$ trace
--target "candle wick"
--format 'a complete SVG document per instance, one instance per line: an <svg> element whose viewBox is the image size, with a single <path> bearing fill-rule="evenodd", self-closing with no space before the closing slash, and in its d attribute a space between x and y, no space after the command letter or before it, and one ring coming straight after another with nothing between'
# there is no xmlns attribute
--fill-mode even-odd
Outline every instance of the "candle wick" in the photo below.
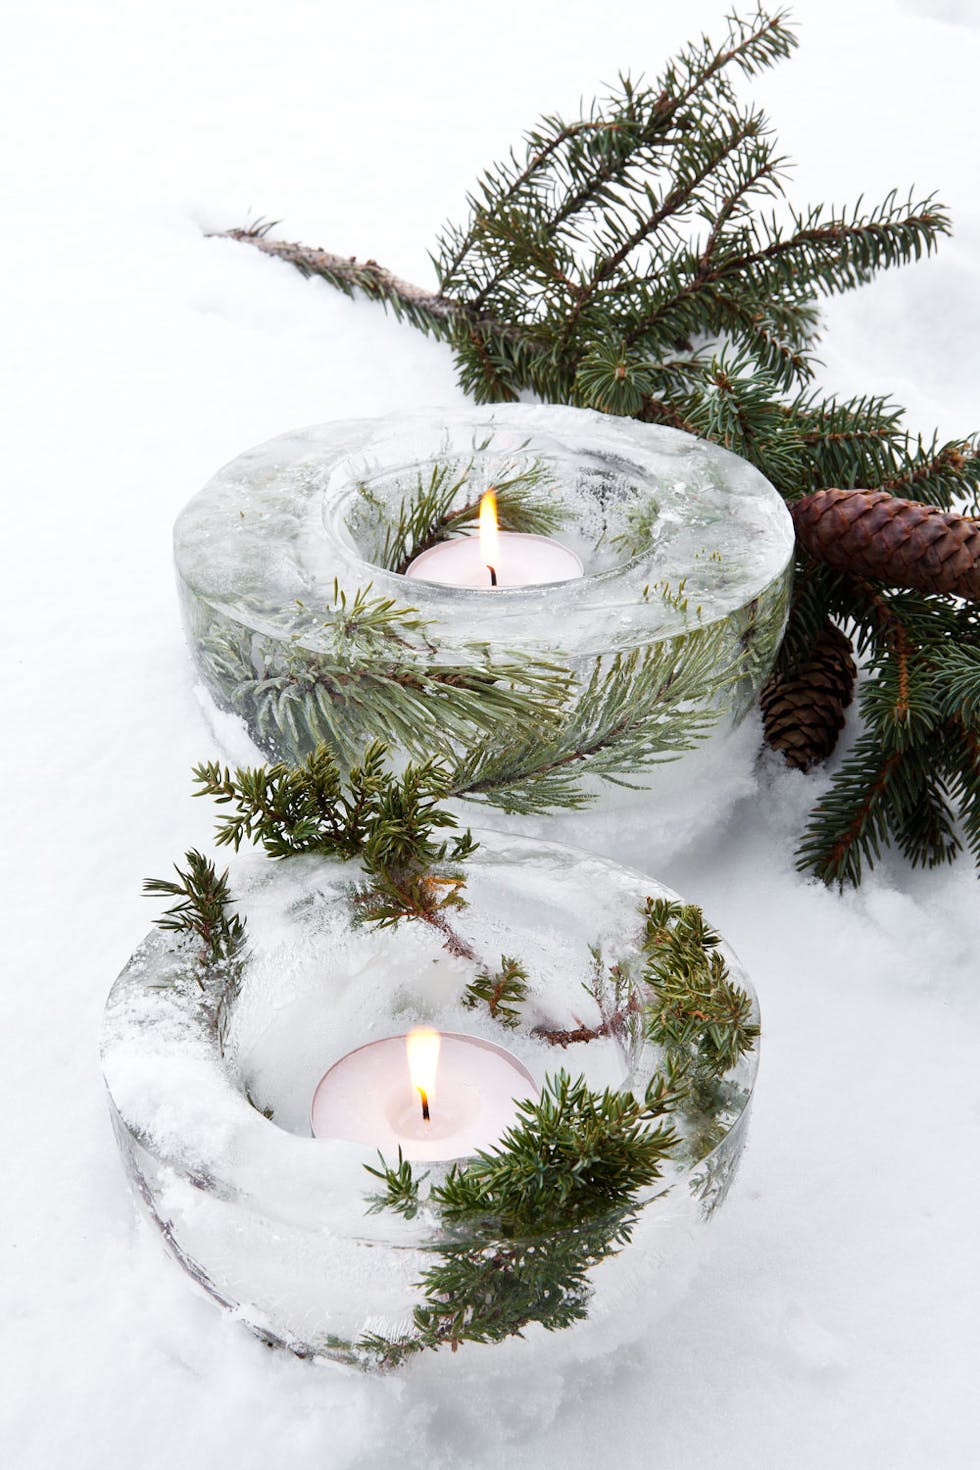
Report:
<svg viewBox="0 0 980 1470"><path fill-rule="evenodd" d="M421 1097L422 1119L427 1122L430 1121L430 1113L428 1099L425 1090L420 1087L417 1089Z"/></svg>
<svg viewBox="0 0 980 1470"><path fill-rule="evenodd" d="M494 567L488 564L488 569L490 574L491 586L494 587L498 586L497 579L497 575Z"/></svg>

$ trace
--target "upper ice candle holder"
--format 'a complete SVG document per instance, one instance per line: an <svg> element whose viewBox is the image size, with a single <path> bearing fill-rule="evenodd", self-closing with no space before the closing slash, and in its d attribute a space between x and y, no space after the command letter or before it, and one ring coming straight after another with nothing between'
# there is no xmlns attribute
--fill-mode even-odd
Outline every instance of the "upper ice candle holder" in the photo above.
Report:
<svg viewBox="0 0 980 1470"><path fill-rule="evenodd" d="M348 764L376 737L415 759L440 755L454 768L453 793L531 814L589 798L618 780L641 785L652 764L728 729L746 713L772 664L785 622L793 545L792 523L781 497L753 466L717 446L673 430L567 407L505 406L327 424L277 438L231 461L187 506L175 525L175 558L188 636L200 671L217 704L240 715L256 743L269 754L295 762L323 740ZM503 572L494 588L476 543L478 507L488 489L497 495ZM443 548L469 541L476 585L450 586L427 580L448 558Z"/></svg>
<svg viewBox="0 0 980 1470"><path fill-rule="evenodd" d="M101 1052L117 1139L130 1181L175 1256L197 1284L267 1341L300 1354L374 1366L396 1365L420 1333L416 1314L451 1279L452 1310L485 1315L494 1355L601 1353L635 1337L686 1288L705 1244L704 1224L726 1196L743 1146L758 1057L754 1049L730 1058L713 1081L702 1069L712 1037L698 1031L724 969L742 997L746 1022L759 1020L753 990L734 954L713 935L704 996L682 1027L670 1012L671 1044L652 1041L647 1009L664 930L685 921L677 908L650 922L650 903L676 896L640 873L569 848L485 832L467 865L466 905L452 916L462 943L447 948L441 928L403 920L395 930L355 924L357 876L351 865L305 856L280 863L238 858L232 879L248 920L248 949L241 961L202 964L197 942L155 929L116 981L107 1004ZM562 1175L543 1157L540 1213L534 1203L519 1234L503 1219L435 1211L430 1190L446 1179L451 1159L472 1145L490 1149L513 1118L513 1099L532 1097L562 1070L600 1096L643 1098L657 1076L671 1089L682 1053L690 1063L684 1096L661 1119L675 1135L656 1181L608 1200L609 1214L584 1211L573 1190L564 1209L547 1192ZM419 1022L448 1034L460 1052L408 1085L401 1048L384 1040ZM519 964L526 982L517 1020L491 1008L492 983L475 1006L467 986L498 966L502 954ZM396 1169L398 1140L418 1159L419 1198L378 1210L380 1150ZM617 1125L588 1115L579 1167L605 1156L595 1130ZM471 1341L439 1361L486 1369L486 1350ZM429 1095L434 1141L424 1141L418 1088ZM439 1319L438 1341L448 1348L454 1335Z"/></svg>

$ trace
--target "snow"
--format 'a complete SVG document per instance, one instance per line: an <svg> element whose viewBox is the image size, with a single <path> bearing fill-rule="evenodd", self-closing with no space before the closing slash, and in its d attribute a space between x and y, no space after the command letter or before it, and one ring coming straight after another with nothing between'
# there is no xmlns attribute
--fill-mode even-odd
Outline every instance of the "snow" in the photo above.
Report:
<svg viewBox="0 0 980 1470"><path fill-rule="evenodd" d="M668 12L635 3L549 7L503 0L491 9L380 0L369 11L287 0L276 6L181 0L166 7L8 0L0 56L7 218L3 241L5 552L4 1020L0 1075L4 1119L1 1457L10 1467L307 1467L596 1465L972 1468L980 1458L975 1412L980 1008L975 987L980 918L971 866L918 875L889 860L858 893L837 897L793 873L793 835L827 777L803 778L739 749L711 831L682 833L655 865L661 879L703 905L748 965L762 998L766 1034L750 1144L734 1194L714 1223L715 1253L683 1299L628 1352L592 1361L447 1380L437 1355L381 1380L274 1356L192 1290L133 1212L106 1115L96 1048L104 995L152 917L139 886L208 832L211 815L189 797L192 762L241 751L241 734L202 705L180 637L169 532L179 508L220 465L250 445L305 423L462 401L448 353L391 320L203 230L241 223L251 210L282 218L286 236L377 259L412 280L430 279L425 252L480 170L542 112L570 108L621 67L649 71L699 27L718 32L728 0L693 0ZM958 226L938 256L828 306L824 384L839 391L892 391L923 431L962 434L977 426L980 209L975 193L980 9L974 0L798 0L803 50L753 85L797 165L794 198L877 199L894 185L939 190Z"/></svg>

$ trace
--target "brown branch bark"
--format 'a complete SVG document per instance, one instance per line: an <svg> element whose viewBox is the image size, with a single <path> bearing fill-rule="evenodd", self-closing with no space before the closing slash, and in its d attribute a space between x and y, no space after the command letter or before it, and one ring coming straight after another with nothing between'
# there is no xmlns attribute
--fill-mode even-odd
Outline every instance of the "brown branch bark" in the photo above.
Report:
<svg viewBox="0 0 980 1470"><path fill-rule="evenodd" d="M452 927L441 913L437 912L431 913L419 912L418 917L427 923L443 936L443 946L452 956L477 963L477 956L471 945Z"/></svg>
<svg viewBox="0 0 980 1470"><path fill-rule="evenodd" d="M523 329L478 311L473 304L427 290L402 279L373 260L362 261L298 243L271 239L259 230L233 229L210 234L208 238L228 239L251 246L274 258L292 265L304 275L322 277L346 294L351 295L358 290L372 299L391 306L395 312L413 315L418 320L424 318L430 330L444 340L450 340L455 330L462 324L483 343L485 335L517 343L529 355L545 351L530 341Z"/></svg>
<svg viewBox="0 0 980 1470"><path fill-rule="evenodd" d="M308 247L298 243L270 239L260 231L243 229L213 232L208 238L224 238L251 245L266 254L289 263L304 273L323 276L350 290L357 288L369 295L381 298L392 298L449 323L465 309L460 304L437 293L429 292L396 276L373 260L359 262L354 256L344 257L316 247Z"/></svg>
<svg viewBox="0 0 980 1470"><path fill-rule="evenodd" d="M600 1038L618 1034L622 1029L628 1017L639 1012L641 1008L639 1000L633 995L627 1005L619 1009L606 1019L594 1027L582 1025L571 1029L553 1028L542 1025L534 1027L531 1034L545 1040L550 1044L565 1048L570 1044L587 1043Z"/></svg>

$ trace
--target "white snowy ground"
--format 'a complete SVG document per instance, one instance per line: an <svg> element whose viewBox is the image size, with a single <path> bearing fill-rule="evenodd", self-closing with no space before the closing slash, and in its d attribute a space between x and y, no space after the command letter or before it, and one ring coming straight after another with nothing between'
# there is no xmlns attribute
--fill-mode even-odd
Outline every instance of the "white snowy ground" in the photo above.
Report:
<svg viewBox="0 0 980 1470"><path fill-rule="evenodd" d="M718 779L718 828L659 865L662 877L705 906L753 971L765 1008L764 1054L751 1143L737 1189L715 1225L715 1254L685 1301L634 1350L604 1367L447 1387L437 1357L403 1376L376 1380L272 1355L191 1291L131 1209L105 1114L96 1047L104 993L152 918L139 884L208 834L210 814L188 797L190 763L224 751L200 704L182 642L170 569L169 528L178 509L216 467L247 446L305 422L460 401L449 354L381 314L203 231L271 213L289 237L380 260L411 279L430 280L425 251L478 172L544 110L568 109L621 68L654 72L669 50L702 26L719 31L725 2L479 5L202 0L161 5L7 0L0 55L6 209L3 227L4 613L3 937L0 1461L8 1470L419 1466L824 1467L972 1467L980 1463L976 1415L980 996L978 890L969 864L923 876L886 862L858 893L840 898L794 875L790 851L803 814L824 783L751 761L749 740ZM838 391L893 391L920 428L960 434L979 426L980 208L976 197L980 7L975 0L800 0L803 52L755 85L798 169L793 193L801 202L934 186L953 209L958 233L934 258L829 309L825 383Z"/></svg>

